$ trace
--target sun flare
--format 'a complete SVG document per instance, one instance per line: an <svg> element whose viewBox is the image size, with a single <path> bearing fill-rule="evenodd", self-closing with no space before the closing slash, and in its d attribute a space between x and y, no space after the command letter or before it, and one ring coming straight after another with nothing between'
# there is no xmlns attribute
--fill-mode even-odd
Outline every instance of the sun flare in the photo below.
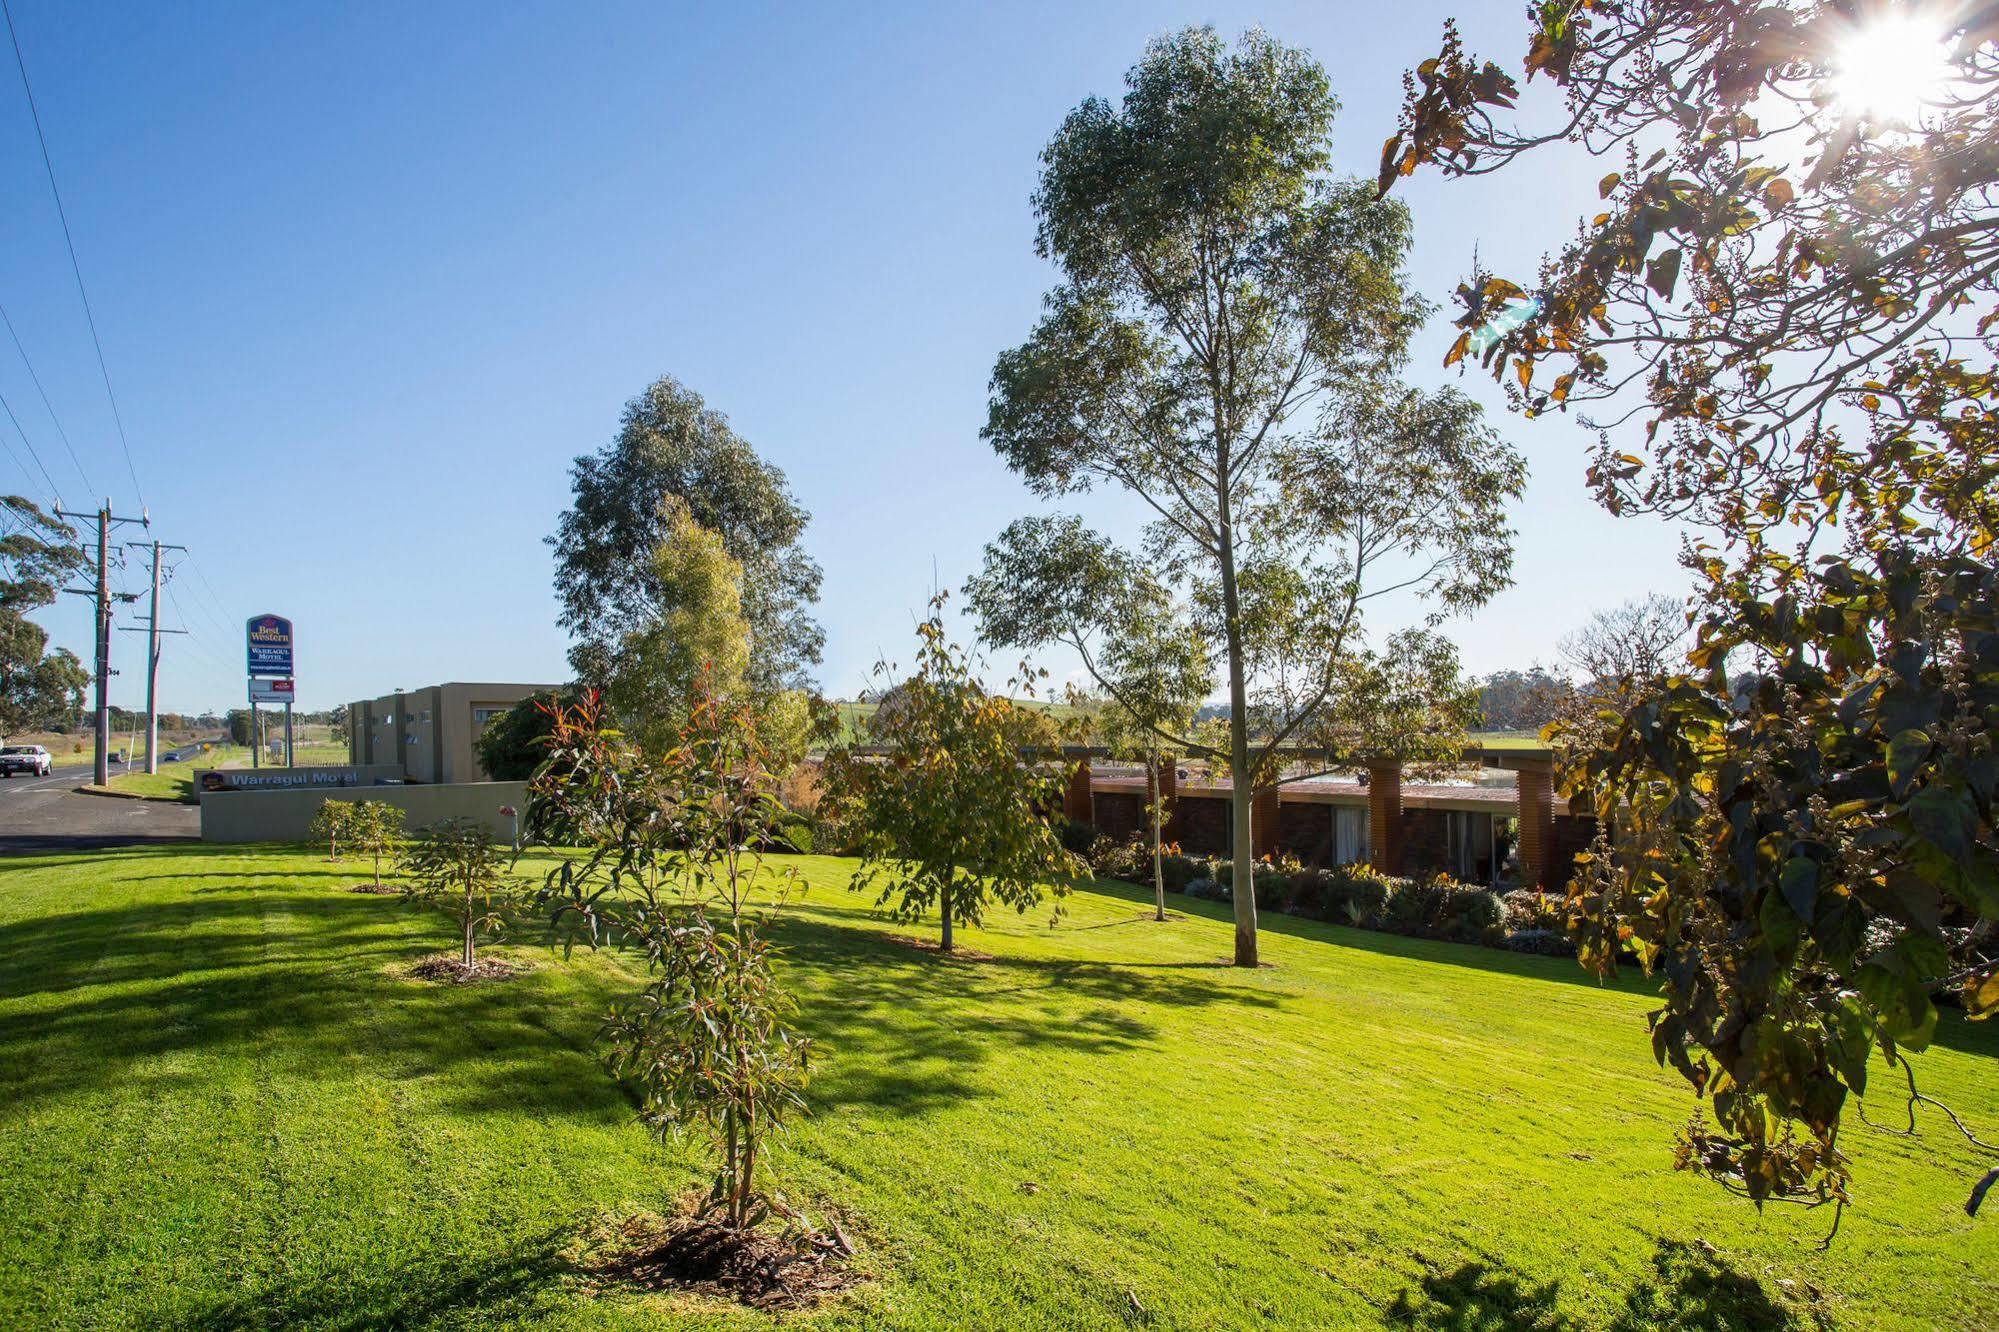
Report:
<svg viewBox="0 0 1999 1332"><path fill-rule="evenodd" d="M1830 86L1839 110L1882 124L1909 125L1919 120L1925 107L1937 101L1952 78L1949 39L1944 27L1920 15L1906 12L1884 15L1855 30L1840 45L1834 60Z"/></svg>

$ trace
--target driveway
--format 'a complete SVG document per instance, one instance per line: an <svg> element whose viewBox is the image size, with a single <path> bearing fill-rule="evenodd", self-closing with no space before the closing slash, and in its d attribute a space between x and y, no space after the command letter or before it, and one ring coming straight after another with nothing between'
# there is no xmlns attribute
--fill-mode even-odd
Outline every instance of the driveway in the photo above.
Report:
<svg viewBox="0 0 1999 1332"><path fill-rule="evenodd" d="M141 842L199 839L199 809L192 805L79 794L74 787L90 779L88 767L59 768L47 777L0 779L0 855L84 850Z"/></svg>

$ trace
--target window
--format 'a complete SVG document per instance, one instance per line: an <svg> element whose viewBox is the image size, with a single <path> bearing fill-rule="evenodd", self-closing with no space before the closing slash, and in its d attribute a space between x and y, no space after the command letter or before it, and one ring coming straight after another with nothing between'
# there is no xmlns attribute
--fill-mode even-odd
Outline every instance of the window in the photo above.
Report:
<svg viewBox="0 0 1999 1332"><path fill-rule="evenodd" d="M476 731L482 729L493 720L511 709L504 706L474 706L471 711L473 724Z"/></svg>
<svg viewBox="0 0 1999 1332"><path fill-rule="evenodd" d="M1365 807L1335 806L1335 862L1342 865L1367 861L1369 855L1370 829L1369 810Z"/></svg>

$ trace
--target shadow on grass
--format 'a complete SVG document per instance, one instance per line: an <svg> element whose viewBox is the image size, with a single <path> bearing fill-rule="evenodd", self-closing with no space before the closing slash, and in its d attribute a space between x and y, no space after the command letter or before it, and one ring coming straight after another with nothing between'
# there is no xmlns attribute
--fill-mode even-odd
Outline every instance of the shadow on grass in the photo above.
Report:
<svg viewBox="0 0 1999 1332"><path fill-rule="evenodd" d="M247 1332L312 1328L344 1332L381 1328L412 1328L442 1325L482 1326L548 1312L571 1269L559 1254L572 1235L560 1230L540 1234L507 1250L459 1268L440 1268L422 1264L343 1273L342 1278L320 1284L273 1283L188 1313L167 1325L181 1332Z"/></svg>
<svg viewBox="0 0 1999 1332"><path fill-rule="evenodd" d="M1651 1259L1654 1276L1632 1287L1609 1326L1613 1332L1831 1332L1833 1321L1822 1310L1793 1308L1775 1299L1755 1277L1743 1273L1706 1246L1662 1239ZM1577 1332L1582 1326L1559 1309L1560 1282L1535 1285L1515 1274L1470 1261L1449 1272L1425 1275L1418 1291L1402 1290L1384 1312L1385 1322L1435 1332Z"/></svg>
<svg viewBox="0 0 1999 1332"><path fill-rule="evenodd" d="M1304 939L1410 961L1467 968L1526 979L1650 997L1657 995L1659 983L1634 966L1622 968L1616 977L1604 982L1585 970L1574 960L1510 952L1506 950L1347 927L1278 913L1259 912L1258 927L1263 934ZM1999 1024L1972 1024L1956 1009L1942 1007L1933 1043L1959 1052L1999 1057ZM1150 906L1151 888L1116 880L1098 880L1078 885L1103 896ZM1170 910L1231 924L1230 905L1182 897L1173 901Z"/></svg>
<svg viewBox="0 0 1999 1332"><path fill-rule="evenodd" d="M578 1116L610 1123L630 1112L598 1069L590 1045L608 997L607 977L531 955L534 970L508 983L445 988L398 979L397 969L425 954L450 950L454 933L441 914L335 891L252 888L9 922L0 928L0 1001L14 1001L0 1029L0 1098L15 1107L84 1090L132 1083L165 1092L213 1077L213 1064L173 1059L187 1052L212 1060L249 1061L278 1050L305 1080L351 1080L357 1055L380 1076L409 1080L437 1075L447 1109Z"/></svg>
<svg viewBox="0 0 1999 1332"><path fill-rule="evenodd" d="M814 1105L864 1104L906 1115L991 1093L974 1076L978 1067L1002 1050L1045 1050L1108 1056L1140 1048L1157 1038L1158 1027L1143 1016L1143 1006L1278 1005L1278 999L1264 992L1210 980L1202 963L1173 968L1010 956L961 964L910 948L873 929L844 927L797 914L782 920L772 934L793 976L802 979L800 1027L827 1052L811 1086ZM841 1051L868 1046L868 1058L841 1058Z"/></svg>
<svg viewBox="0 0 1999 1332"><path fill-rule="evenodd" d="M540 920L522 918L509 936L534 969L507 984L439 988L396 980L400 966L448 946L452 929L441 913L337 890L358 878L354 863L289 866L208 863L203 850L183 874L142 865L107 867L112 881L186 880L186 892L0 923L0 1000L12 1010L0 1028L0 1094L15 1105L132 1080L165 1093L214 1075L208 1060L250 1060L276 1050L307 1080L351 1078L357 1057L375 1074L396 1079L435 1076L448 1109L617 1119L631 1114L627 1098L597 1065L596 1033L612 1001L639 983L634 973L570 963L543 947ZM1203 1006L1276 1007L1279 998L1227 978L1227 969L1004 957L969 967L940 962L868 929L794 915L775 931L803 1005L799 1022L827 1054L813 1088L815 1105L866 1104L907 1115L990 1093L977 1070L1006 1052L1046 1050L1109 1056L1144 1046L1159 1036L1147 1008Z"/></svg>

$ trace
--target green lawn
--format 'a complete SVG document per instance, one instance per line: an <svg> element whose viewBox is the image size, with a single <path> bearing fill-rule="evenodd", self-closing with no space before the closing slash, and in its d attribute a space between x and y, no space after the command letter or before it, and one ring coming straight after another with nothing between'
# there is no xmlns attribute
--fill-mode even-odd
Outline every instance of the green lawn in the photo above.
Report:
<svg viewBox="0 0 1999 1332"><path fill-rule="evenodd" d="M133 770L120 772L110 777L108 789L131 795L195 803L197 798L193 788L194 770L228 766L248 762L248 749L229 745L218 745L181 762L161 762L156 773L149 774L144 771L143 756L133 766Z"/></svg>
<svg viewBox="0 0 1999 1332"><path fill-rule="evenodd" d="M1959 1208L1978 1157L1934 1124L1915 1142L1853 1129L1860 1202L1829 1255L1813 1251L1827 1216L1752 1209L1669 1169L1670 1136L1689 1099L1646 1053L1641 992L1588 985L1571 964L1280 921L1266 936L1271 968L1249 974L1220 965L1230 937L1219 907L1176 901L1186 920L1148 921L1134 889L1079 893L1055 930L1042 912L966 933L994 962L945 964L899 945L845 888L841 861L804 859L813 887L782 939L819 1055L813 1107L781 1163L789 1196L848 1215L875 1281L807 1322L814 1328L1942 1328L1999 1327L1999 1216L1973 1223ZM456 989L412 984L397 969L450 940L442 918L340 890L363 873L301 853L194 847L11 861L0 880L0 1326L25 1328L766 1327L759 1315L579 1289L558 1255L589 1217L657 1204L694 1182L689 1153L655 1148L589 1051L597 1014L624 981L616 962L513 947L535 970L513 983ZM1950 1018L1922 1065L1929 1087L1991 1130L1999 1121L1996 1032Z"/></svg>

